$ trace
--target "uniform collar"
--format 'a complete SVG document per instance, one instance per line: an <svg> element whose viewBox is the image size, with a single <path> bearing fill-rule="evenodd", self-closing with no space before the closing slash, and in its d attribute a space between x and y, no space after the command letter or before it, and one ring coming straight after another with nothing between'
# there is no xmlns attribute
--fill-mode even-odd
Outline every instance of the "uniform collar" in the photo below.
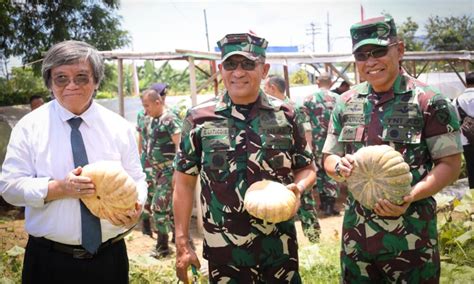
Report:
<svg viewBox="0 0 474 284"><path fill-rule="evenodd" d="M218 97L217 101L216 112L220 112L222 111L231 109L234 105L227 91L225 94ZM261 109L274 109L276 106L270 102L270 101L267 95L261 90L259 90L259 94L255 103L254 102L255 106Z"/></svg>
<svg viewBox="0 0 474 284"><path fill-rule="evenodd" d="M406 73L402 71L400 71L392 87L392 92L391 90L392 95L403 94L413 90L415 86L412 81L411 83L409 80ZM372 86L366 81L354 87L360 95L366 96L371 93L373 92Z"/></svg>

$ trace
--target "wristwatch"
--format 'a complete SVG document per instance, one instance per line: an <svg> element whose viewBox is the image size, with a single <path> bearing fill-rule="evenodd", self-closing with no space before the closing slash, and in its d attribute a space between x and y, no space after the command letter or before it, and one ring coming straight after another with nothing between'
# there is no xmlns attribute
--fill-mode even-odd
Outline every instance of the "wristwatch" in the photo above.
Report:
<svg viewBox="0 0 474 284"><path fill-rule="evenodd" d="M302 193L304 192L306 188L305 189L304 185L298 183L297 185L296 183L296 186L301 194Z"/></svg>
<svg viewBox="0 0 474 284"><path fill-rule="evenodd" d="M335 172L338 177L343 178L345 177L341 174L340 167L340 161L338 161L335 166Z"/></svg>

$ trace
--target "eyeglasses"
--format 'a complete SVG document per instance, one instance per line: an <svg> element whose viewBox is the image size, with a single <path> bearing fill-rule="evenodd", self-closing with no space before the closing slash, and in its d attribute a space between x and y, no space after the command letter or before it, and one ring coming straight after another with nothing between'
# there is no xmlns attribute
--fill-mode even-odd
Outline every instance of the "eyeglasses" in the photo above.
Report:
<svg viewBox="0 0 474 284"><path fill-rule="evenodd" d="M227 71L232 71L237 69L239 65L240 65L243 70L249 71L253 71L256 67L259 62L258 61L254 61L247 59L241 61L240 62L238 61L227 60L223 62L222 63L223 68Z"/></svg>
<svg viewBox="0 0 474 284"><path fill-rule="evenodd" d="M370 50L372 51L364 52L354 52L353 54L355 58L356 61L364 61L368 60L371 55L374 58L379 58L384 56L388 53L389 47L393 46L398 44L398 42L394 42L396 43L389 44L389 45L385 47L381 47Z"/></svg>
<svg viewBox="0 0 474 284"><path fill-rule="evenodd" d="M83 86L88 84L90 81L90 76L87 74L79 74L72 79L75 85L79 86ZM53 79L54 84L59 87L65 87L71 83L71 79L68 77L63 75L59 75Z"/></svg>

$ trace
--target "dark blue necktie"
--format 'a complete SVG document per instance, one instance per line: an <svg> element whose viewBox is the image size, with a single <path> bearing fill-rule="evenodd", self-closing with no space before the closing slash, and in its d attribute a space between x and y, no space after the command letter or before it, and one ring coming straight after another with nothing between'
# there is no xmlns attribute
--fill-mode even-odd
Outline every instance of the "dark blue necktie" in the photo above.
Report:
<svg viewBox="0 0 474 284"><path fill-rule="evenodd" d="M83 247L89 252L93 254L96 252L101 243L101 231L100 220L89 211L82 201L80 201L81 213L82 244ZM81 133L79 127L83 120L79 117L75 117L68 120L69 125L71 126L71 144L73 153L74 165L76 167L88 165L88 160L87 155Z"/></svg>

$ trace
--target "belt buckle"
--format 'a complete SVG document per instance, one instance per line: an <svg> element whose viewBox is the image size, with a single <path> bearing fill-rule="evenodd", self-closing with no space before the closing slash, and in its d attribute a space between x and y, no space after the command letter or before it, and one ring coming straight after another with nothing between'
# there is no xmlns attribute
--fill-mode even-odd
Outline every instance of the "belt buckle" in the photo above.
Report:
<svg viewBox="0 0 474 284"><path fill-rule="evenodd" d="M94 255L88 252L87 250L83 249L73 249L73 258L78 259L89 259L93 258Z"/></svg>

